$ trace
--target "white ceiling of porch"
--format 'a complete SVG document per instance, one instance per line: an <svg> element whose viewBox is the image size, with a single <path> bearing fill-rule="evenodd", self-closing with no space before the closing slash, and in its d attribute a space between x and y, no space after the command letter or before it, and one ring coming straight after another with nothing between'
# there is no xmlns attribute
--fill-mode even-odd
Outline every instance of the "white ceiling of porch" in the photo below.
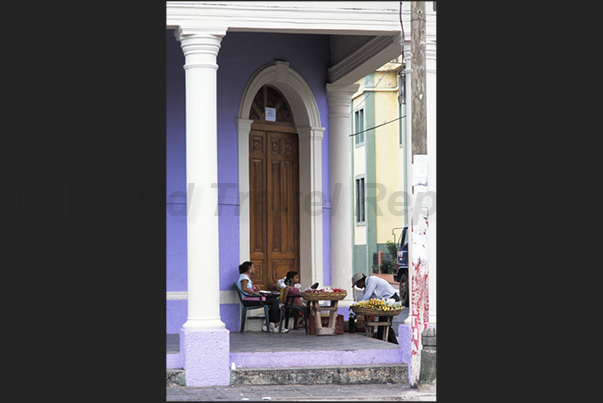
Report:
<svg viewBox="0 0 603 403"><path fill-rule="evenodd" d="M331 66L329 70L329 79L330 83L351 84L372 72L401 53L400 3L395 1L375 2L299 2L223 1L221 2L167 2L166 13L166 27L175 29L180 26L206 28L226 28L231 32L263 32L331 35Z"/></svg>

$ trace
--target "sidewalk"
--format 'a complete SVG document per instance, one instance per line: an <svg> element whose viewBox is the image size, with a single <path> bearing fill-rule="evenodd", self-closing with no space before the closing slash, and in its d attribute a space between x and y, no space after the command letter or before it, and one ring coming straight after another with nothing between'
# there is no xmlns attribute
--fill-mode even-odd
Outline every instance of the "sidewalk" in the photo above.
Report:
<svg viewBox="0 0 603 403"><path fill-rule="evenodd" d="M225 386L199 387L184 387L178 386L166 387L166 401L283 401L436 401L436 391L435 386L424 389L403 388L398 384L371 384L337 385L279 385Z"/></svg>

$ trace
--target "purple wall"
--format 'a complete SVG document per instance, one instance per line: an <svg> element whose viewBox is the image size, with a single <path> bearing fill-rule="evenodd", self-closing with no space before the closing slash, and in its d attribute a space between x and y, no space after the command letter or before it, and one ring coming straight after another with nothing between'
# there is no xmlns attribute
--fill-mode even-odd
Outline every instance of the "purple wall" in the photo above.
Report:
<svg viewBox="0 0 603 403"><path fill-rule="evenodd" d="M184 56L180 47L174 36L174 30L168 30L166 40L166 186L166 291L187 291L186 244L186 216L184 215L186 182L185 175L185 103ZM187 316L187 300L167 300L166 305L166 332L171 333L178 333Z"/></svg>
<svg viewBox="0 0 603 403"><path fill-rule="evenodd" d="M186 218L184 210L186 206L185 193L186 189L185 166L185 105L184 56L180 47L173 34L174 30L168 30L167 34L166 63L166 200L166 271L166 291L186 291Z"/></svg>
<svg viewBox="0 0 603 403"><path fill-rule="evenodd" d="M302 75L314 93L321 118L321 125L326 128L322 142L323 192L327 197L327 205L330 205L329 187L328 110L325 88L330 57L330 42L328 36L255 33L235 33L229 33L223 38L218 56L217 82L218 86L218 179L220 183L219 192L220 290L230 290L233 282L238 278L239 252L237 143L236 118L243 91L249 79L257 69L276 60L288 61L291 67ZM186 218L183 213L186 189L185 168L185 138L184 57L179 43L174 39L173 30L167 30L166 49L167 177L167 291L186 291ZM329 210L325 208L323 216L323 245L324 284L330 284L330 229ZM230 330L238 330L238 305L221 306L222 319ZM168 333L177 333L181 325L173 325L174 320L168 319ZM172 317L181 317L182 313L175 315L172 308Z"/></svg>
<svg viewBox="0 0 603 403"><path fill-rule="evenodd" d="M180 43L176 41L173 30L168 30L166 40L166 161L166 184L167 196L176 191L186 191L185 168L185 76L183 67L185 62Z"/></svg>

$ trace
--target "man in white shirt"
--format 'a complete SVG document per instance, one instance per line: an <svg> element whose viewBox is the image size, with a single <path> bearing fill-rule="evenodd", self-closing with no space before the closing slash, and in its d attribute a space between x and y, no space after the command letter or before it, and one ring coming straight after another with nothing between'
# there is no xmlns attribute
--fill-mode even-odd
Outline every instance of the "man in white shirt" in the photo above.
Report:
<svg viewBox="0 0 603 403"><path fill-rule="evenodd" d="M360 288L365 288L364 295L361 301L367 301L372 298L379 299L385 299L392 298L396 299L393 294L397 295L396 290L385 280L376 276L365 277L363 273L356 273L352 280L353 284ZM357 281L354 283L354 278Z"/></svg>
<svg viewBox="0 0 603 403"><path fill-rule="evenodd" d="M356 273L352 278L352 287L356 286L356 287L365 289L363 297L360 301L367 301L372 298L385 300L386 299L392 298L397 301L401 301L395 289L385 280L376 276L371 276L367 278L363 273ZM397 338L393 329L390 324L390 328L388 334L388 342L398 344ZM384 330L382 326L378 326L376 338L383 339L383 332ZM380 322L385 322L389 318L386 316L380 316L378 320Z"/></svg>

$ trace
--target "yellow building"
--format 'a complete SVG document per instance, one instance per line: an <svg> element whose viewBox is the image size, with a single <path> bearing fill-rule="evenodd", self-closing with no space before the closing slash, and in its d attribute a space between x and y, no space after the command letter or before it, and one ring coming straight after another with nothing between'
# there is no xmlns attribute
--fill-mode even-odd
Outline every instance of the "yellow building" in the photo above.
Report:
<svg viewBox="0 0 603 403"><path fill-rule="evenodd" d="M382 250L384 260L391 260L392 266L396 257L388 255L387 242L398 241L402 230L407 221L405 207L405 168L404 149L406 120L405 113L405 105L398 102L400 91L399 86L400 78L399 74L403 66L399 56L358 82L359 88L352 101L352 126L351 149L353 208L354 213L353 226L354 251L353 260L353 272L362 272L369 276L378 262L378 252Z"/></svg>

